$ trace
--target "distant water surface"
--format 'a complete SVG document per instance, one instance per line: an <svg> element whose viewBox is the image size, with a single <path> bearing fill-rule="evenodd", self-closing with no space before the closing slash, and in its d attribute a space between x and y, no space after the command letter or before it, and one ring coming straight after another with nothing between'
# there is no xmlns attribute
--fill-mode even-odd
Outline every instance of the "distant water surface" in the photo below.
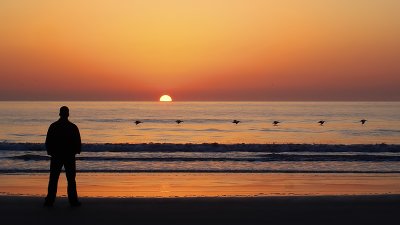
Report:
<svg viewBox="0 0 400 225"><path fill-rule="evenodd" d="M70 106L70 119L80 127L83 142L88 143L221 143L229 144L236 143L304 143L347 144L374 144L379 143L400 144L400 102L394 102L172 102L168 103L158 102L0 102L0 141L22 143L28 142L39 143L44 142L48 126L54 121L58 119L58 108L63 105ZM271 125L274 119L283 122L278 126ZM317 124L318 120L327 120L323 127ZM359 121L367 118L367 123L363 126ZM143 124L135 125L134 120L141 120ZM231 122L235 119L242 122L236 125ZM173 121L181 119L183 123L179 125Z"/></svg>

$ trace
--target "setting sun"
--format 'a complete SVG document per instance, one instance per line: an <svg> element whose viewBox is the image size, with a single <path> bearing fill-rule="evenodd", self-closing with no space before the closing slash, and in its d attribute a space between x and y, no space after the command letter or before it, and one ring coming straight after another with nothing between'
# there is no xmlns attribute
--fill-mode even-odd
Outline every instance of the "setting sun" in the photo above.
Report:
<svg viewBox="0 0 400 225"><path fill-rule="evenodd" d="M172 100L172 98L168 95L164 95L160 97L160 101L163 102L171 102Z"/></svg>

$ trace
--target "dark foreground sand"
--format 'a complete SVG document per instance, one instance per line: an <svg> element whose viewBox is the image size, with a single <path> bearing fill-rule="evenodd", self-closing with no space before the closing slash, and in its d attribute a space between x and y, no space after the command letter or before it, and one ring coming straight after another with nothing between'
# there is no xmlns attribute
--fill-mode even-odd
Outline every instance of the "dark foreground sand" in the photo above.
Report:
<svg viewBox="0 0 400 225"><path fill-rule="evenodd" d="M267 197L245 198L121 198L82 198L83 206L79 208L71 208L65 198L59 198L53 208L42 208L43 198L35 197L24 197L4 196L0 197L0 224L4 225L33 224L50 224L54 225L69 224L178 224L186 225L193 224L244 224L248 225L255 224L379 224L400 224L400 195L382 195L378 196L325 196L303 197Z"/></svg>

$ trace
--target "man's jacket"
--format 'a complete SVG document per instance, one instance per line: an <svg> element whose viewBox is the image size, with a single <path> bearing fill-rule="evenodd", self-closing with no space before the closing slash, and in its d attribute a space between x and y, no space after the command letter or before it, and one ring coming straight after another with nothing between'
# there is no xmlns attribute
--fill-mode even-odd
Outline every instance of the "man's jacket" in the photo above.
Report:
<svg viewBox="0 0 400 225"><path fill-rule="evenodd" d="M48 155L55 156L70 156L81 153L81 139L78 127L67 119L59 119L59 120L51 124L48 130L45 144Z"/></svg>

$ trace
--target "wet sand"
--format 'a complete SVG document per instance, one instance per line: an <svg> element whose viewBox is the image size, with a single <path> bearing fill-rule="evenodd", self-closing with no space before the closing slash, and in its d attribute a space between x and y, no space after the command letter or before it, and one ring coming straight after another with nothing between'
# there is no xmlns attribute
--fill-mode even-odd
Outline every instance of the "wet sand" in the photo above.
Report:
<svg viewBox="0 0 400 225"><path fill-rule="evenodd" d="M285 196L309 196L332 195L381 195L400 194L400 174L319 174L261 173L178 173L77 173L78 192L81 197L130 197L153 198L196 197L252 197ZM0 195L44 196L47 190L48 174L0 174ZM60 175L58 196L66 196L66 184L65 173Z"/></svg>
<svg viewBox="0 0 400 225"><path fill-rule="evenodd" d="M381 224L400 224L400 218L398 214L400 210L400 195L372 195L367 196L297 196L226 198L82 198L83 205L78 208L71 208L65 198L60 198L52 209L42 207L43 198L39 197L13 196L0 196L0 221L2 225L37 224L55 224L59 225L68 224L177 224L187 225L194 224L230 224L243 224L247 225L256 224Z"/></svg>

